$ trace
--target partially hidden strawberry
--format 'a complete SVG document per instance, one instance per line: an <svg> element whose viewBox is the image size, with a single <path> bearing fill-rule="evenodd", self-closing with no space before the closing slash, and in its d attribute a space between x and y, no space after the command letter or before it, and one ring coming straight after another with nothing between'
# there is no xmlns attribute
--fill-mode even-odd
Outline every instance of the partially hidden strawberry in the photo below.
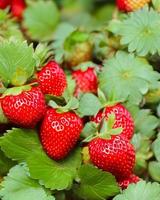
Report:
<svg viewBox="0 0 160 200"><path fill-rule="evenodd" d="M10 94L10 92L3 97L2 98L1 103L4 114L9 120L11 122L19 126L27 128L33 128L42 118L46 110L46 108L44 96L39 87L37 87L25 86L28 88L23 91L17 92L15 94L11 92ZM13 91L13 87L12 89L8 89Z"/></svg>
<svg viewBox="0 0 160 200"><path fill-rule="evenodd" d="M123 189L126 189L129 185L130 184L136 183L140 181L140 178L134 174L131 174L128 178L118 181L119 186Z"/></svg>
<svg viewBox="0 0 160 200"><path fill-rule="evenodd" d="M89 146L89 150L90 158L93 164L99 168L105 171L107 171L111 173L115 176L117 180L121 180L126 178L130 176L133 172L133 168L135 164L135 151L133 147L126 138L121 135L117 135L119 136L112 136L111 139L96 138L91 141L88 145Z"/></svg>
<svg viewBox="0 0 160 200"><path fill-rule="evenodd" d="M56 96L61 96L66 88L67 87L67 83L65 74L62 68L54 61L50 61L43 67L41 71L37 73L38 81L39 85L41 89L44 94L48 94Z"/></svg>
<svg viewBox="0 0 160 200"><path fill-rule="evenodd" d="M99 111L97 115L90 119L96 123L100 123L103 117L106 117L104 118L108 119L109 114L114 113L115 115L115 123L113 127L113 128L122 127L123 131L122 131L121 135L125 136L126 138L130 140L132 138L134 131L134 122L130 113L129 112L122 104L119 103L111 106L108 106L104 108L104 111Z"/></svg>
<svg viewBox="0 0 160 200"><path fill-rule="evenodd" d="M25 1L23 0L12 0L11 3L11 11L12 15L18 19L19 20L21 20L23 17L23 13L26 7Z"/></svg>
<svg viewBox="0 0 160 200"><path fill-rule="evenodd" d="M73 112L71 111L66 112L62 113L58 113L55 109L51 108L49 108L44 118L40 131L40 136L42 145L47 154L52 158L56 160L62 159L67 156L69 152L73 149L77 142L80 136L80 135L83 125L81 118Z"/></svg>
<svg viewBox="0 0 160 200"><path fill-rule="evenodd" d="M150 2L152 0L137 0L139 1L135 0L116 0L116 4L119 10L126 12L129 12L134 11L141 8Z"/></svg>
<svg viewBox="0 0 160 200"><path fill-rule="evenodd" d="M76 81L75 96L77 96L81 93L86 93L88 92L97 93L98 83L97 76L94 68L90 67L84 71L82 70L77 70L72 72L72 78Z"/></svg>
<svg viewBox="0 0 160 200"><path fill-rule="evenodd" d="M4 9L8 6L10 5L11 1L12 0L0 0L0 9Z"/></svg>

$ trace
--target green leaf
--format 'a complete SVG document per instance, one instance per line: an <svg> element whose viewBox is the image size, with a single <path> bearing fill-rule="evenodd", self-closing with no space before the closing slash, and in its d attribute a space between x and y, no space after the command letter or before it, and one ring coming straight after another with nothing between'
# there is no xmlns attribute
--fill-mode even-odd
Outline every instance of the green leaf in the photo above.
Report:
<svg viewBox="0 0 160 200"><path fill-rule="evenodd" d="M1 43L0 44L0 78L7 84L11 84L16 86L21 85L23 85L27 80L27 79L31 77L34 71L35 61L33 57L33 49L31 45L29 46L28 47L27 42L15 41L4 41Z"/></svg>
<svg viewBox="0 0 160 200"><path fill-rule="evenodd" d="M159 200L160 194L160 185L157 183L146 183L145 181L141 181L136 184L131 184L127 189L122 192L122 194L116 196L113 200L144 200Z"/></svg>
<svg viewBox="0 0 160 200"><path fill-rule="evenodd" d="M154 7L157 11L160 11L160 0L152 0L152 3Z"/></svg>
<svg viewBox="0 0 160 200"><path fill-rule="evenodd" d="M160 134L157 139L152 143L152 148L155 156L158 161L160 162Z"/></svg>
<svg viewBox="0 0 160 200"><path fill-rule="evenodd" d="M24 26L27 28L28 32L28 33L32 39L42 41L47 41L53 38L53 35L56 27L59 21L59 12L54 2L49 0L44 2L45 1L39 0L41 1L34 2L29 6L26 9L24 13Z"/></svg>
<svg viewBox="0 0 160 200"><path fill-rule="evenodd" d="M113 100L118 100L120 99L127 100L133 104L138 104L141 102L143 95L147 93L147 92L150 88L150 84L157 84L160 77L160 74L154 71L153 72L152 66L151 66L142 60L139 59L132 54L128 54L124 52L120 51L112 58L105 61L104 67L99 77L100 88L110 100L114 94L115 99Z"/></svg>
<svg viewBox="0 0 160 200"><path fill-rule="evenodd" d="M14 160L16 160L20 162L25 161L28 156L30 156L31 153L36 151L40 151L41 147L37 133L33 130L16 128L11 129L13 130L8 130L6 134L2 137L0 139L0 145L2 150L5 154L8 157Z"/></svg>
<svg viewBox="0 0 160 200"><path fill-rule="evenodd" d="M91 165L82 165L79 171L80 185L80 186L75 189L75 193L80 197L86 200L104 200L112 196L113 196L119 192L119 189L115 179L114 176L107 172L104 172L99 169L98 169Z"/></svg>
<svg viewBox="0 0 160 200"><path fill-rule="evenodd" d="M144 56L148 54L153 54L151 55L158 53L160 54L160 48L159 50L160 42L160 14L152 9L145 8L140 10L139 10L130 14L126 20L124 20L120 27L119 31L119 35L122 37L121 40L121 44L129 46L128 47L128 51L131 52L135 52L140 56Z"/></svg>
<svg viewBox="0 0 160 200"><path fill-rule="evenodd" d="M6 175L11 167L15 165L15 162L14 162L6 157L2 151L0 149L0 174L1 176Z"/></svg>
<svg viewBox="0 0 160 200"><path fill-rule="evenodd" d="M39 179L43 185L47 188L49 188L52 190L58 190L69 189L71 186L73 181L77 174L77 168L80 166L81 162L81 156L80 149L77 148L77 149L70 154L67 158L61 161L57 162L51 159L42 151L36 152L31 155L27 160L27 162L31 176L31 177L35 179Z"/></svg>
<svg viewBox="0 0 160 200"><path fill-rule="evenodd" d="M150 176L151 176L153 180L160 182L160 162L152 161L150 162L149 163L148 169Z"/></svg>
<svg viewBox="0 0 160 200"><path fill-rule="evenodd" d="M23 166L17 165L11 169L9 173L2 183L1 182L2 187L0 191L0 196L2 199L3 200L31 200L29 199L36 200L55 200L55 199L52 195L51 197L51 193L42 187L37 181L33 180L28 176L27 172L24 168Z"/></svg>
<svg viewBox="0 0 160 200"><path fill-rule="evenodd" d="M80 99L78 112L82 117L84 116L88 116L95 115L101 108L102 107L100 102L98 98L93 94L91 93L87 93L83 95L82 96Z"/></svg>
<svg viewBox="0 0 160 200"><path fill-rule="evenodd" d="M94 122L90 122L86 123L81 133L81 136L85 138L86 138L91 135L93 134L94 135L97 131L97 124Z"/></svg>

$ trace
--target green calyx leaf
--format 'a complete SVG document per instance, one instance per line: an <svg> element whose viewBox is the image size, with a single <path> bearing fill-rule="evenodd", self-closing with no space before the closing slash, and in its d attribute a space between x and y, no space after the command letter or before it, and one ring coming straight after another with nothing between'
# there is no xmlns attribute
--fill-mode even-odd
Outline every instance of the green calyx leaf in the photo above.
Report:
<svg viewBox="0 0 160 200"><path fill-rule="evenodd" d="M32 75L34 71L35 61L33 57L33 49L32 45L28 46L27 42L16 41L11 40L9 41L4 41L1 43L0 44L0 77L2 81L3 82L7 84L11 84L15 86L23 85Z"/></svg>
<svg viewBox="0 0 160 200"><path fill-rule="evenodd" d="M86 200L104 200L115 195L119 192L119 188L116 182L115 177L111 174L107 172L104 172L97 168L91 165L82 165L80 169L79 170L80 186L74 188L74 193L81 198L85 199Z"/></svg>
<svg viewBox="0 0 160 200"><path fill-rule="evenodd" d="M78 99L77 99L74 97L72 97L65 106L60 106L55 102L51 100L50 102L49 100L49 105L57 110L57 112L61 113L70 111L71 110L75 110L79 107L79 103Z"/></svg>
<svg viewBox="0 0 160 200"><path fill-rule="evenodd" d="M94 68L97 72L98 70L98 65L90 61L86 62L81 63L77 66L73 68L73 70L77 71L75 70L80 70L84 72L85 71L90 67L90 68Z"/></svg>
<svg viewBox="0 0 160 200"><path fill-rule="evenodd" d="M128 54L124 52L120 51L113 57L114 58L109 59L105 62L104 67L102 71L99 76L99 85L100 89L104 92L108 99L112 98L114 92L114 100L120 100L127 101L127 100L133 104L135 104L140 105L138 104L142 101L143 95L144 95L149 91L151 83L156 85L157 84L160 77L159 73L153 70L152 66L136 57L132 54Z"/></svg>
<svg viewBox="0 0 160 200"><path fill-rule="evenodd" d="M45 2L41 0L39 1L37 1L28 6L24 12L24 26L27 28L29 36L33 39L35 40L42 41L47 41L53 38L54 32L57 25L59 21L59 17L60 18L58 9L56 5L53 1L50 0L46 2Z"/></svg>
<svg viewBox="0 0 160 200"><path fill-rule="evenodd" d="M3 92L2 98L6 96L13 95L17 95L23 92L24 91L28 91L32 88L31 87L30 85L24 85L26 86L15 87L7 89L4 93Z"/></svg>
<svg viewBox="0 0 160 200"><path fill-rule="evenodd" d="M140 56L145 56L148 54L152 54L152 55L157 53L160 54L159 45L160 47L160 14L152 9L152 7L149 11L149 8L145 8L134 12L133 12L129 15L127 19L125 19L119 27L119 32L118 32L121 37L121 44L126 45L128 45L128 48L129 52L135 52ZM133 34L128 34L131 33Z"/></svg>
<svg viewBox="0 0 160 200"><path fill-rule="evenodd" d="M9 173L4 179L4 180L1 184L2 188L0 190L0 197L4 200L4 199L11 200L31 200L29 199L36 200L54 200L56 199L52 196L50 191L46 189L42 186L36 181L30 178L30 177L26 168L27 167L25 167L21 165L17 165L11 169Z"/></svg>
<svg viewBox="0 0 160 200"><path fill-rule="evenodd" d="M156 183L149 183L151 182L146 183L145 181L141 181L136 184L130 184L128 188L122 192L123 193L118 195L112 200L135 200L139 199L144 200L158 200L158 199L160 195L160 186L159 184L155 182Z"/></svg>

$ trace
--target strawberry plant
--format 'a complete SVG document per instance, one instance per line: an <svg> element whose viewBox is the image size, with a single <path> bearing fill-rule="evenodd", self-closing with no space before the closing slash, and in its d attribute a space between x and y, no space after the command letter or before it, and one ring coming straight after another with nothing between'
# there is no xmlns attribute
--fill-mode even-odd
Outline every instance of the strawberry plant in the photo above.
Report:
<svg viewBox="0 0 160 200"><path fill-rule="evenodd" d="M124 200L160 200L160 194L160 50L160 0L111 0L107 1L83 0L0 0L0 200Z"/></svg>

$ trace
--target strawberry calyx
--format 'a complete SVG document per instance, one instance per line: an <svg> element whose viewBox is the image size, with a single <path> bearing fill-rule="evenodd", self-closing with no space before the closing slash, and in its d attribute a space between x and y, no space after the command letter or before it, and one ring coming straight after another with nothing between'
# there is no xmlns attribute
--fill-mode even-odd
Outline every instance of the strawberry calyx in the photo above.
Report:
<svg viewBox="0 0 160 200"><path fill-rule="evenodd" d="M64 106L61 106L56 103L55 101L51 100L50 100L48 105L53 108L55 108L58 113L62 113L67 112L71 110L76 110L79 106L79 102L77 98L73 97L67 102L68 103Z"/></svg>
<svg viewBox="0 0 160 200"><path fill-rule="evenodd" d="M15 87L9 88L5 91L1 97L2 98L6 97L5 96L13 95L15 95L13 96L18 95L24 91L29 91L31 89L31 85L23 85L25 86Z"/></svg>
<svg viewBox="0 0 160 200"><path fill-rule="evenodd" d="M107 117L103 117L101 121L101 123L97 124L97 131L93 133L83 140L83 142L89 142L94 139L97 138L107 139L111 139L111 137L115 135L119 135L123 130L123 128L122 127L114 128L113 127L115 123L115 115L116 114L112 113L108 115L108 119L105 118ZM91 123L93 123L92 121Z"/></svg>
<svg viewBox="0 0 160 200"><path fill-rule="evenodd" d="M100 67L96 64L90 61L81 63L78 65L74 67L73 66L73 71L82 70L80 71L84 72L89 68L91 68L95 69L96 72L98 72Z"/></svg>

